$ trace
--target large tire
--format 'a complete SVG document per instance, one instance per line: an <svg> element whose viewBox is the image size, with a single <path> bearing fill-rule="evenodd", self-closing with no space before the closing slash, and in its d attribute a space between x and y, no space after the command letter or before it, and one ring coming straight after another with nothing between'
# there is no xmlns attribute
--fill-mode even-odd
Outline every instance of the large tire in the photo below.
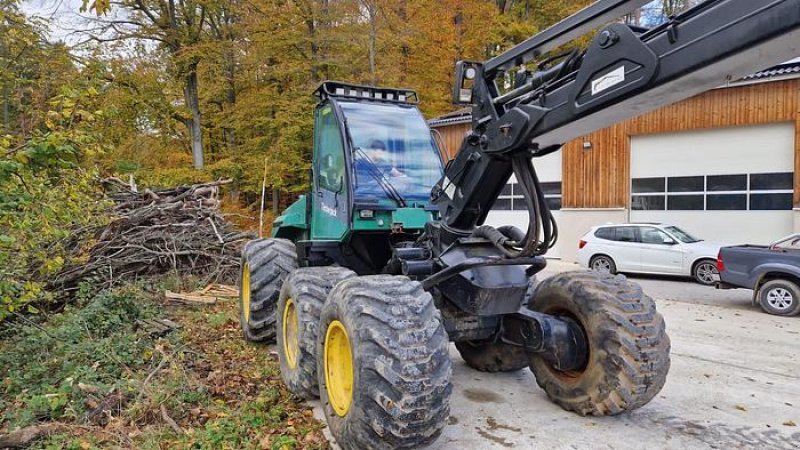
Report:
<svg viewBox="0 0 800 450"><path fill-rule="evenodd" d="M339 283L332 291L322 312L317 343L317 363L321 402L332 434L342 449L415 448L431 444L441 434L449 414L449 400L451 392L451 363L448 352L448 338L431 295L424 291L419 283L402 276L378 275L352 278Z"/></svg>
<svg viewBox="0 0 800 450"><path fill-rule="evenodd" d="M275 338L276 306L283 281L297 266L297 261L295 245L286 239L271 238L254 240L247 243L242 254L240 278L240 324L246 341L272 343Z"/></svg>
<svg viewBox="0 0 800 450"><path fill-rule="evenodd" d="M316 344L321 311L331 290L338 282L356 276L354 272L341 266L298 268L285 279L277 305L277 348L283 381L292 393L304 399L314 399L319 397L316 363Z"/></svg>
<svg viewBox="0 0 800 450"><path fill-rule="evenodd" d="M529 357L524 348L507 344L502 342L482 341L464 341L454 343L457 349L467 365L474 369L485 372L507 372L520 370L529 366Z"/></svg>
<svg viewBox="0 0 800 450"><path fill-rule="evenodd" d="M759 288L757 296L758 302L762 309L769 314L784 316L791 316L800 314L800 286L790 280L776 279L766 282Z"/></svg>
<svg viewBox="0 0 800 450"><path fill-rule="evenodd" d="M654 301L644 294L640 286L630 282L625 277L588 271L561 273L539 283L527 306L538 312L567 317L579 323L586 336L589 352L587 365L581 370L569 372L558 371L538 354L531 357L531 368L539 385L555 403L567 410L574 411L581 415L614 415L641 407L650 401L663 387L670 365L670 342L663 318L656 310Z"/></svg>

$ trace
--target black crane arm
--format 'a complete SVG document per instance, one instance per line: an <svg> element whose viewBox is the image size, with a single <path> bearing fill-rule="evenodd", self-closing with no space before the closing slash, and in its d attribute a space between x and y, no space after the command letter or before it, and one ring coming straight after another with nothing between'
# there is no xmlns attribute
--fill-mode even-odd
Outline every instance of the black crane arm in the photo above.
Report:
<svg viewBox="0 0 800 450"><path fill-rule="evenodd" d="M504 245L507 257L542 255L555 241L555 227L538 184L531 159L558 150L566 141L735 80L761 69L800 56L800 0L709 0L655 28L646 30L619 23L608 24L598 32L586 49L569 53L558 62L532 73L517 73L515 86L503 94L500 88L508 79L504 74L644 4L647 0L601 0L486 63L458 62L453 102L472 105L473 129L433 190L432 197L442 214L441 231L451 236L442 239L449 242L458 237L479 235ZM513 171L523 188L531 219L531 225L524 237L500 235L480 226Z"/></svg>

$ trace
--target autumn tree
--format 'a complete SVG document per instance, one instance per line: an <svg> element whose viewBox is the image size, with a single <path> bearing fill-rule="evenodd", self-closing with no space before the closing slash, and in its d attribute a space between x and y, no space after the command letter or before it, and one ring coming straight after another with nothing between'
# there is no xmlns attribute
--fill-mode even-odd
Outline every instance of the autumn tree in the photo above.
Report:
<svg viewBox="0 0 800 450"><path fill-rule="evenodd" d="M168 66L174 78L181 81L185 106L190 111L184 122L189 133L194 167L201 170L204 166L204 151L198 75L198 67L202 58L195 48L202 42L207 22L208 6L206 2L194 0L123 0L112 5L121 9L111 11L113 18L100 17L93 19L95 26L87 31L95 42L114 42L122 40L134 40L152 42L158 49L165 50L171 59Z"/></svg>

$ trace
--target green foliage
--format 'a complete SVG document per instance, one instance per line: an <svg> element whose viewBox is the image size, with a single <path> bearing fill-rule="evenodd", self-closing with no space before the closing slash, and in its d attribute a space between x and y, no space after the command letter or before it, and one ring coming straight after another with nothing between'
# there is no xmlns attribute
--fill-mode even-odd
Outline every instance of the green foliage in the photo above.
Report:
<svg viewBox="0 0 800 450"><path fill-rule="evenodd" d="M154 309L142 305L140 291L130 288L100 293L85 304L69 307L64 313L54 316L45 328L35 324L17 325L4 331L11 336L0 342L0 379L5 380L0 386L0 396L7 404L5 409L0 404L0 425L23 426L44 418L81 420L86 411L85 394L78 387L78 383L94 386L106 393L113 388L130 393L135 388L126 381L138 369L149 362L144 356L153 343L146 336L132 332L135 320L152 316Z"/></svg>
<svg viewBox="0 0 800 450"><path fill-rule="evenodd" d="M102 78L103 66L98 63L88 64L79 70L69 62L70 54L63 46L47 44L43 39L43 29L30 22L16 10L13 4L1 3L0 8L0 50L1 73L4 135L0 135L0 322L19 311L36 312L35 302L49 299L52 295L44 290L47 281L69 261L76 231L86 230L100 222L102 216L96 213L103 208L94 181L97 175L92 163L105 150L96 128L110 117L98 108L105 83Z"/></svg>

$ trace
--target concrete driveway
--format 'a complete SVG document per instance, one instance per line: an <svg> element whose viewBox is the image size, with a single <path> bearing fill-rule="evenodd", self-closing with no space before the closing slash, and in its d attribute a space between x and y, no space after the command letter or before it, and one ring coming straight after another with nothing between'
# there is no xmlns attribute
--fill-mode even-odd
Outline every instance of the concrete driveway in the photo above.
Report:
<svg viewBox="0 0 800 450"><path fill-rule="evenodd" d="M672 342L672 367L664 389L651 403L636 411L617 417L583 418L563 410L549 401L528 370L502 374L481 373L466 366L455 349L451 347L454 371L450 422L435 447L445 449L565 448L668 449L701 448L759 448L800 449L800 317L781 318L765 314L751 304L751 292L742 290L719 291L684 280L647 277L629 277L641 285L657 302L660 312L664 315ZM576 266L555 261L550 264L542 277L564 270L575 270Z"/></svg>

